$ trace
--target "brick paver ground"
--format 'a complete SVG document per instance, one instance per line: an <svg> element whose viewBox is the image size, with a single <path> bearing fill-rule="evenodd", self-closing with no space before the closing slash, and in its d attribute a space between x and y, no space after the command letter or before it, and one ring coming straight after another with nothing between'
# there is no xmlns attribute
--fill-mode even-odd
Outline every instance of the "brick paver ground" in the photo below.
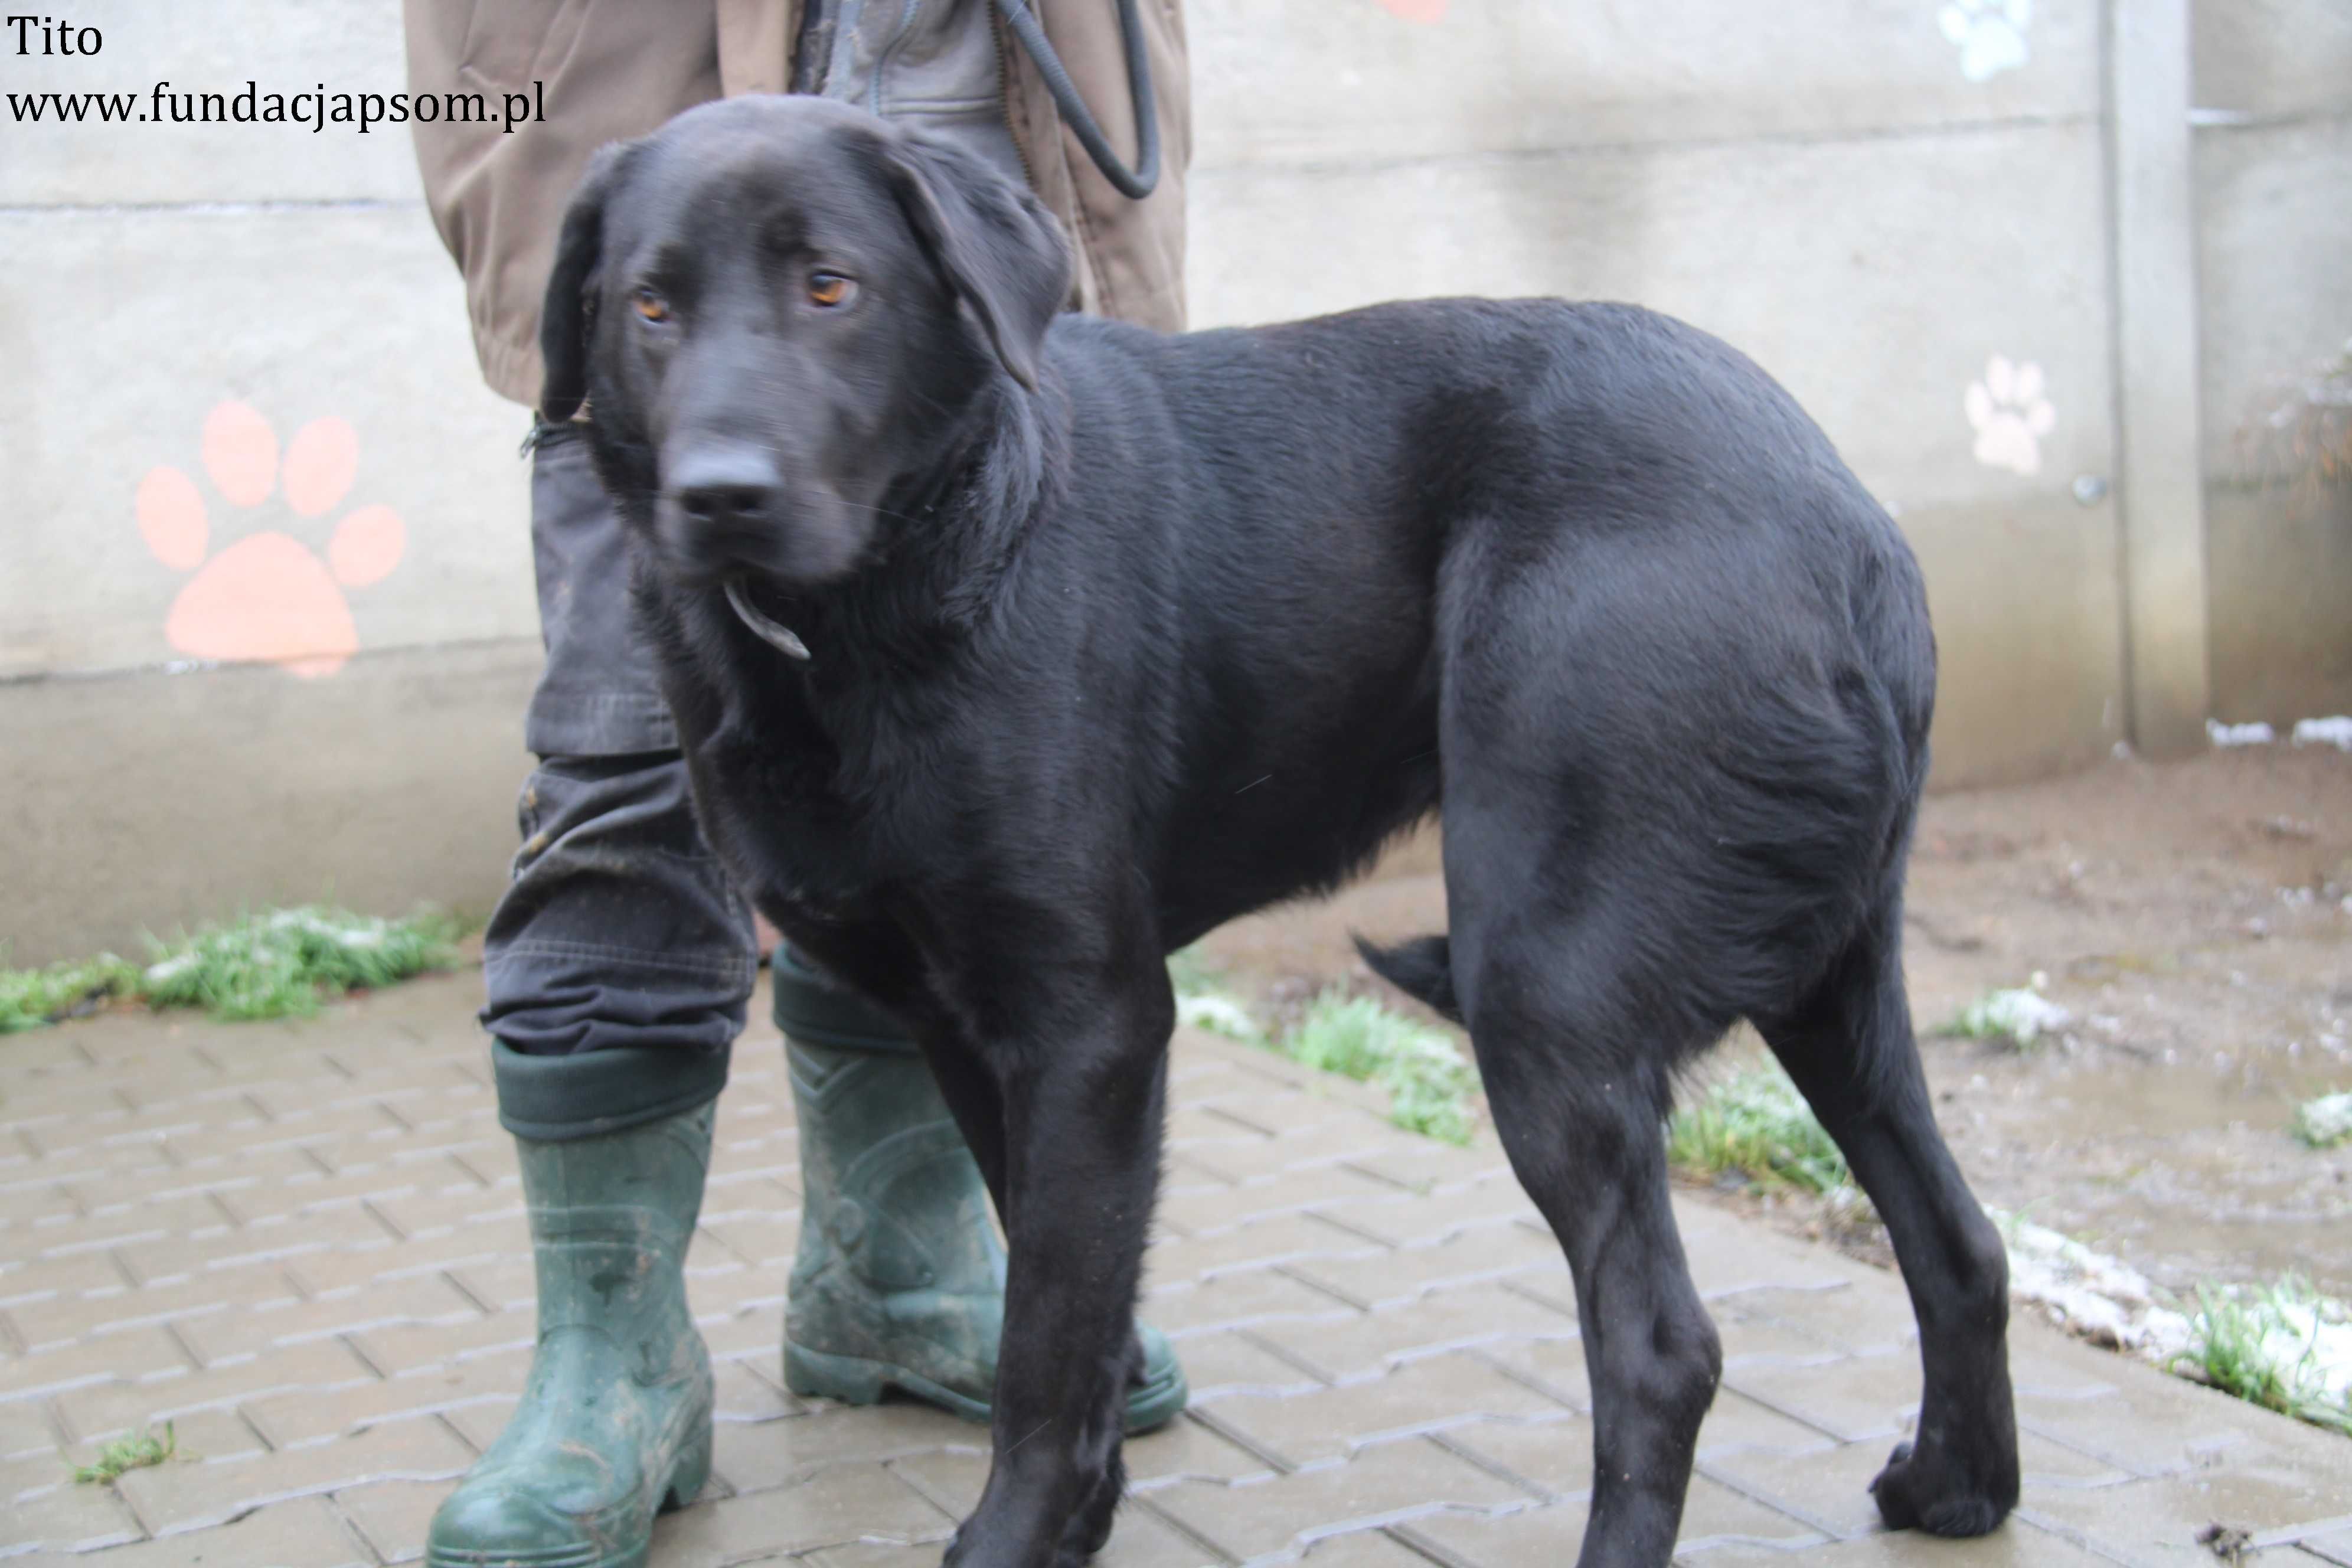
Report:
<svg viewBox="0 0 2352 1568"><path fill-rule="evenodd" d="M97 1552L104 1568L323 1568L415 1562L436 1500L499 1429L523 1379L533 1333L530 1259L509 1141L497 1127L467 975L349 1003L308 1024L236 1026L121 1015L0 1041L0 1557L45 1564ZM1101 1561L1109 1568L1305 1562L1318 1568L1495 1567L1569 1561L1581 1524L1591 1439L1568 1275L1492 1145L1456 1151L1390 1128L1363 1091L1226 1042L1189 1035L1178 1042L1165 1196L1150 1260L1146 1313L1177 1340L1196 1391L1187 1417L1127 1448L1135 1492ZM2023 1507L1996 1538L1959 1545L1879 1532L1864 1486L1908 1422L1918 1390L1910 1312L1896 1278L1695 1204L1679 1208L1696 1277L1723 1331L1726 1384L1704 1431L1681 1551L1709 1568L1803 1563L1842 1567L2213 1563L2195 1535L2214 1521L2248 1530L2262 1562L2352 1566L2352 1445L2020 1323L2013 1350L2027 1475ZM798 1209L794 1124L772 1031L753 1030L720 1110L714 1177L689 1263L693 1301L720 1370L716 1474L703 1501L660 1525L655 1563L693 1568L795 1559L818 1568L907 1568L929 1563L985 1474L984 1432L911 1405L858 1410L793 1399L780 1387L777 1337ZM69 1479L104 1437L170 1420L181 1455L107 1487Z"/></svg>

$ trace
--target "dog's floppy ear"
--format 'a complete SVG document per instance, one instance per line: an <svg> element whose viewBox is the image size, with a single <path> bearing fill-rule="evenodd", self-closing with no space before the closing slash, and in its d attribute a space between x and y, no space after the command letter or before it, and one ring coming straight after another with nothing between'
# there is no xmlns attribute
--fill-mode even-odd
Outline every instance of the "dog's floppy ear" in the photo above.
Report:
<svg viewBox="0 0 2352 1568"><path fill-rule="evenodd" d="M976 155L958 146L901 132L884 141L882 159L891 189L919 240L952 289L975 314L1003 367L1025 388L1035 391L1037 357L1048 325L1068 298L1073 272L1068 248L1059 225L1029 191L1007 180Z"/></svg>
<svg viewBox="0 0 2352 1568"><path fill-rule="evenodd" d="M541 311L540 341L545 374L538 409L543 420L559 425L573 417L586 395L586 363L595 307L593 296L601 261L605 205L631 149L630 142L604 146L592 158L570 201L563 218Z"/></svg>

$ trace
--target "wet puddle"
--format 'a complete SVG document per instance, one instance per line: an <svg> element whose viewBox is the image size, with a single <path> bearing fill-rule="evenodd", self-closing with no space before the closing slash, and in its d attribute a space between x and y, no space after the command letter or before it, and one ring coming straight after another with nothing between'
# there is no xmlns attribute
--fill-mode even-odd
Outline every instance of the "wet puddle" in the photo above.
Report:
<svg viewBox="0 0 2352 1568"><path fill-rule="evenodd" d="M2310 1047L2300 1058L2230 1058L2227 1064L2117 1060L2093 1048L2070 1060L2060 1045L2038 1058L2021 1058L1969 1041L1937 1040L1926 1046L1939 1121L1980 1198L2129 1261L2161 1288L2189 1298L2199 1279L2265 1279L2288 1271L2301 1272L2330 1295L2352 1298L2352 1147L2315 1152L2290 1131L2299 1102L2352 1083L2352 1061Z"/></svg>

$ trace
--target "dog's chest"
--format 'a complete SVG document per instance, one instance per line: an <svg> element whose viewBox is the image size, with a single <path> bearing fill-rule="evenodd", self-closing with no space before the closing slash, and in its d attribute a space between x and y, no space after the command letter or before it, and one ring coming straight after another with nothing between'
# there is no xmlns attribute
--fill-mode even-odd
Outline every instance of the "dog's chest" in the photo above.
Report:
<svg viewBox="0 0 2352 1568"><path fill-rule="evenodd" d="M871 755L872 737L847 752L799 705L730 719L699 737L682 731L708 835L758 905L772 913L786 910L812 919L834 921L871 918L889 893L935 868L940 856L937 804L946 794L915 787L928 772L916 752L896 761Z"/></svg>
<svg viewBox="0 0 2352 1568"><path fill-rule="evenodd" d="M815 760L740 731L723 731L688 748L690 768L707 835L758 906L772 915L784 908L814 919L837 920L856 917L872 902L882 880L863 815L828 786Z"/></svg>

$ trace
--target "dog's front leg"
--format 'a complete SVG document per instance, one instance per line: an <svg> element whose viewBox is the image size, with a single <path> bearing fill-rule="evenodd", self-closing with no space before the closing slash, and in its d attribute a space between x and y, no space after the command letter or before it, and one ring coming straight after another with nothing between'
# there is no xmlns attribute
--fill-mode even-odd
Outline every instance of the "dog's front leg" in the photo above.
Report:
<svg viewBox="0 0 2352 1568"><path fill-rule="evenodd" d="M1165 969L1155 954L1082 1002L1061 991L1038 1037L985 1051L996 1068L1003 1108L1009 1277L994 1406L992 1469L980 1503L946 1553L953 1568L1026 1568L1083 1563L1105 1542L1125 1482L1119 1450L1126 1389L1136 1348L1132 1314L1159 1169L1167 1045L1174 1016Z"/></svg>

